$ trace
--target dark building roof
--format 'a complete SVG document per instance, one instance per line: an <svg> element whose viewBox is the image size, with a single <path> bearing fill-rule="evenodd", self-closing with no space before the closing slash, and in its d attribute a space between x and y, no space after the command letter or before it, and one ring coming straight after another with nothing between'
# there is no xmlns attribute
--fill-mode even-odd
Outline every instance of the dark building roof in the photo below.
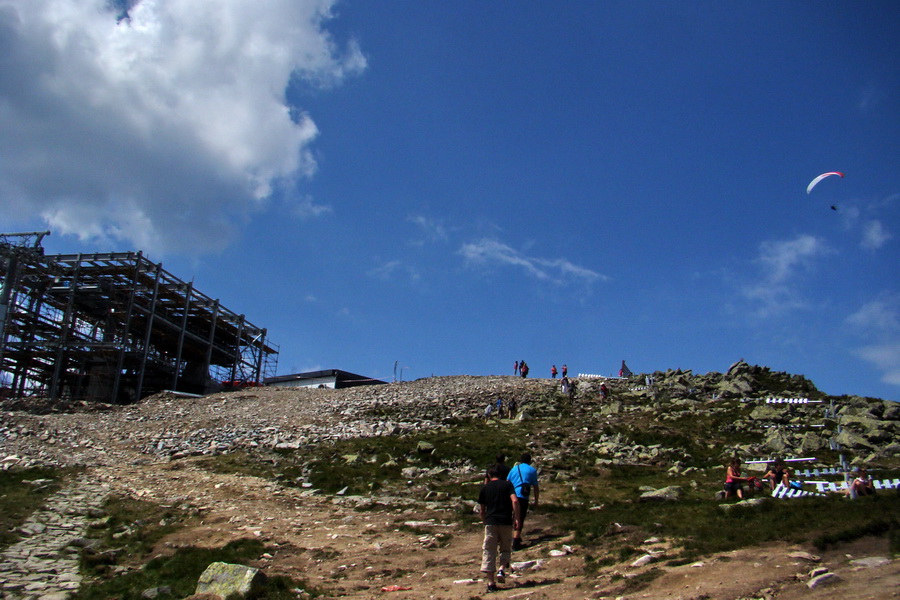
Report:
<svg viewBox="0 0 900 600"><path fill-rule="evenodd" d="M283 385L294 382L302 386L304 381L309 380L334 378L335 382L335 388L344 388L365 385L375 385L386 384L387 382L380 380L371 378L337 369L324 370L293 374L266 378L264 382L267 385Z"/></svg>

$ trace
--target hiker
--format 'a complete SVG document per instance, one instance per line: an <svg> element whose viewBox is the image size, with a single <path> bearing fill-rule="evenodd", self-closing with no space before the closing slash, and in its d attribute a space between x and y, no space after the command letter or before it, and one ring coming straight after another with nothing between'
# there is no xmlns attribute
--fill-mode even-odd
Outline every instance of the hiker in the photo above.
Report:
<svg viewBox="0 0 900 600"><path fill-rule="evenodd" d="M726 480L724 485L725 497L727 499L736 494L739 499L743 499L743 494L742 483L747 482L747 478L741 477L741 460L735 456L726 469Z"/></svg>
<svg viewBox="0 0 900 600"><path fill-rule="evenodd" d="M520 364L520 373L522 378L527 378L528 372L529 372L529 368L527 364L523 361Z"/></svg>
<svg viewBox="0 0 900 600"><path fill-rule="evenodd" d="M485 409L484 412L484 417L485 421L488 421L491 417L493 413L494 409L494 405L493 403L489 403Z"/></svg>
<svg viewBox="0 0 900 600"><path fill-rule="evenodd" d="M514 375L518 375L519 373L519 363L520 362L516 361L514 363Z"/></svg>
<svg viewBox="0 0 900 600"><path fill-rule="evenodd" d="M498 397L496 401L495 408L496 415L498 420L503 418L503 398Z"/></svg>
<svg viewBox="0 0 900 600"><path fill-rule="evenodd" d="M768 467L767 472L763 475L762 479L767 479L769 482L771 491L775 489L779 483L786 487L790 486L790 473L783 459L777 456L773 463Z"/></svg>
<svg viewBox="0 0 900 600"><path fill-rule="evenodd" d="M514 529L520 526L520 506L512 484L508 480L500 480L497 465L493 465L488 470L488 482L481 488L478 499L480 516L484 524L484 534L481 572L487 575L487 592L498 592L497 582L504 583L506 570L510 568L511 553ZM497 567L499 557L499 571Z"/></svg>
<svg viewBox="0 0 900 600"><path fill-rule="evenodd" d="M569 381L566 375L563 375L561 379L561 390L563 394L567 395L569 390Z"/></svg>
<svg viewBox="0 0 900 600"><path fill-rule="evenodd" d="M507 476L507 480L513 484L520 508L520 517L518 523L513 532L513 550L522 550L522 529L530 506L537 507L539 500L538 470L531 466L532 458L530 453L524 452L520 457L520 461L513 466ZM533 491L534 497L533 502L530 501L530 496Z"/></svg>
<svg viewBox="0 0 900 600"><path fill-rule="evenodd" d="M872 495L875 494L875 489L871 479L867 472L867 468L860 467L854 470L854 474L855 476L848 489L848 492L851 498L856 498L860 496Z"/></svg>
<svg viewBox="0 0 900 600"><path fill-rule="evenodd" d="M557 376L558 372L556 367L555 364L551 366L551 378L555 379Z"/></svg>
<svg viewBox="0 0 900 600"><path fill-rule="evenodd" d="M562 366L561 373L563 377L567 377L568 369L566 364L563 364Z"/></svg>
<svg viewBox="0 0 900 600"><path fill-rule="evenodd" d="M514 397L507 401L507 419L515 419L517 412L517 402Z"/></svg>
<svg viewBox="0 0 900 600"><path fill-rule="evenodd" d="M491 480L488 474L492 468L496 468L498 479L505 480L510 469L506 462L506 456L502 453L498 453L495 457L495 463L487 468L483 484L486 484Z"/></svg>
<svg viewBox="0 0 900 600"><path fill-rule="evenodd" d="M605 383L601 383L600 390L600 396L601 400L605 400L608 398L609 394L609 390Z"/></svg>

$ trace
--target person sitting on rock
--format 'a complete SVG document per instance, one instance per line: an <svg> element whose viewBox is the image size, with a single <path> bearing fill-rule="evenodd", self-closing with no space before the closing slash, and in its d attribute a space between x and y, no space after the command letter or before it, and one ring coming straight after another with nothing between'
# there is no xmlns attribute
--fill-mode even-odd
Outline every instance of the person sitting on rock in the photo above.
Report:
<svg viewBox="0 0 900 600"><path fill-rule="evenodd" d="M774 490L780 483L785 487L789 487L790 483L790 473L783 459L778 456L768 468L767 472L763 475L762 479L767 479L769 482L771 490Z"/></svg>
<svg viewBox="0 0 900 600"><path fill-rule="evenodd" d="M726 470L726 480L724 485L725 497L727 499L735 495L740 499L744 497L742 484L748 482L747 478L741 476L741 460L735 456L731 461Z"/></svg>
<svg viewBox="0 0 900 600"><path fill-rule="evenodd" d="M860 467L854 471L855 478L853 480L850 484L848 491L851 498L856 498L860 496L872 495L875 494L875 489L871 479L864 467Z"/></svg>

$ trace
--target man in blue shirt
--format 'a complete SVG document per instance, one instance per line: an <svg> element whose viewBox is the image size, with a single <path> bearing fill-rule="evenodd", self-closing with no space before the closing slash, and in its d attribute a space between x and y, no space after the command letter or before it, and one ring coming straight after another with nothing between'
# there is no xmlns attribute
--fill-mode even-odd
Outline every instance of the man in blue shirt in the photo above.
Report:
<svg viewBox="0 0 900 600"><path fill-rule="evenodd" d="M537 507L539 500L538 474L536 469L531 466L532 458L530 453L524 452L521 456L519 462L511 468L506 479L513 484L520 508L520 518L514 529L512 549L519 550L523 548L521 536L523 526L529 506ZM533 493L533 501L529 500Z"/></svg>

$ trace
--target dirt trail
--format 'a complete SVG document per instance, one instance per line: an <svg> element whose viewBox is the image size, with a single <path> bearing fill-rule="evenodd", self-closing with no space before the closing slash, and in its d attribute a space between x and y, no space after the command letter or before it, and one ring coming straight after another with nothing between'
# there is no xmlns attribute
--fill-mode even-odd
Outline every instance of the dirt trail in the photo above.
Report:
<svg viewBox="0 0 900 600"><path fill-rule="evenodd" d="M156 551L163 554L188 545L215 547L241 537L259 538L273 549L255 564L271 574L283 574L301 578L326 591L329 598L363 599L378 598L427 598L437 600L465 600L485 596L479 572L481 535L474 512L469 527L460 524L451 509L431 509L418 505L372 504L363 499L305 494L303 490L281 487L265 479L203 471L189 461L140 465L128 470L99 468L96 475L116 491L167 504L189 501L201 509L202 523L164 539ZM642 590L628 591L627 581L655 566L633 568L625 564L606 568L591 577L584 574L584 556L576 546L570 555L552 557L550 552L572 543L568 533L554 530L539 510L530 515L526 531L530 546L514 555L513 562L542 561L539 567L509 577L502 591L490 597L567 600L591 598L729 600L756 598L817 598L838 600L852 591L853 598L877 600L900 597L900 565L897 560L878 567L856 568L850 560L870 556L888 556L886 540L867 539L826 555L817 563L790 555L811 549L787 544L775 544L709 557L692 565L669 568ZM810 570L823 566L841 577L841 582L812 591L806 586ZM391 584L411 589L392 592L381 591Z"/></svg>

